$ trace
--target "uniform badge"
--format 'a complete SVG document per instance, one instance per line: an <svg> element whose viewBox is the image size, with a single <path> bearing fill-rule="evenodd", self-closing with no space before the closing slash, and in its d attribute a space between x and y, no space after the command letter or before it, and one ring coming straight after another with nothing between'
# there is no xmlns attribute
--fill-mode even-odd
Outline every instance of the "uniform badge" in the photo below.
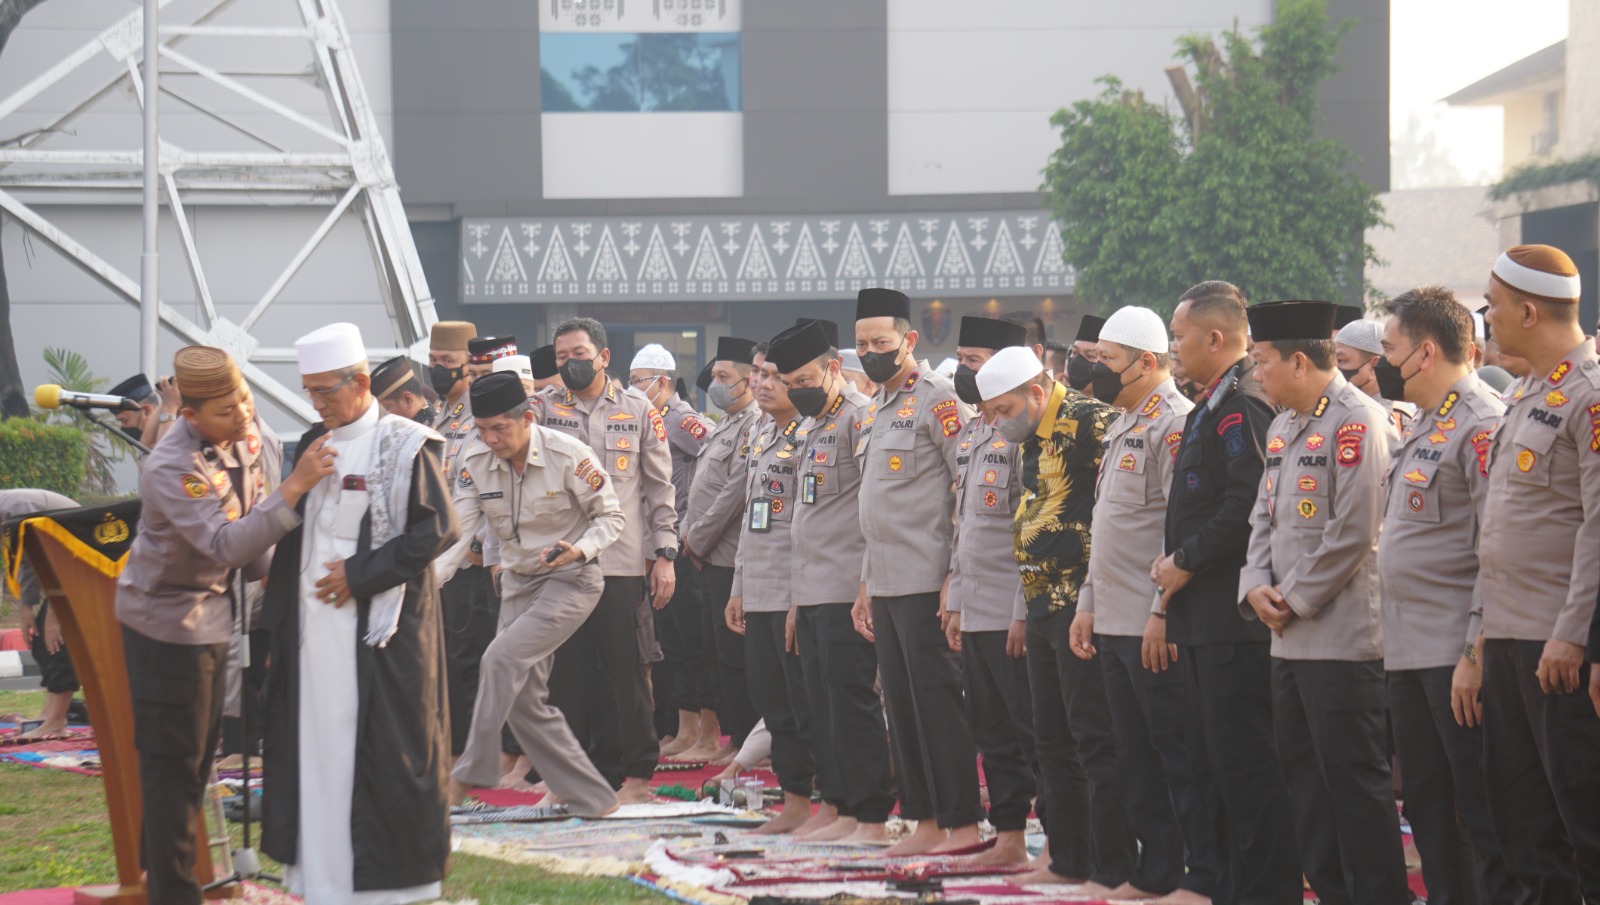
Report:
<svg viewBox="0 0 1600 905"><path fill-rule="evenodd" d="M660 414L653 409L651 409L648 414L649 421L659 442L666 442L667 438L666 431L662 420Z"/></svg>
<svg viewBox="0 0 1600 905"><path fill-rule="evenodd" d="M1420 471L1420 469L1414 469L1402 475L1408 482L1415 483L1426 483L1428 480L1428 476Z"/></svg>
<svg viewBox="0 0 1600 905"><path fill-rule="evenodd" d="M990 484L994 484L997 479L997 472L991 469L986 471L983 478L985 483Z"/></svg>
<svg viewBox="0 0 1600 905"><path fill-rule="evenodd" d="M1559 386L1565 378L1570 372L1572 367L1570 361L1562 360L1550 373L1546 378L1547 382L1554 386Z"/></svg>
<svg viewBox="0 0 1600 905"><path fill-rule="evenodd" d="M956 436L961 430L960 416L957 403L953 400L945 400L933 406L933 413L940 423L944 436L948 438Z"/></svg>
<svg viewBox="0 0 1600 905"><path fill-rule="evenodd" d="M888 460L888 467L891 472L900 472L903 468L903 460L898 456L890 456Z"/></svg>
<svg viewBox="0 0 1600 905"><path fill-rule="evenodd" d="M464 468L460 470L458 477L458 483L461 488L468 488L473 486L474 482L472 477L467 469Z"/></svg>
<svg viewBox="0 0 1600 905"><path fill-rule="evenodd" d="M1199 484L1199 473L1191 471L1187 473L1185 478L1187 489L1191 492L1197 491Z"/></svg>
<svg viewBox="0 0 1600 905"><path fill-rule="evenodd" d="M631 442L624 437L619 437L616 441L616 448L619 449L626 450L631 449Z"/></svg>
<svg viewBox="0 0 1600 905"><path fill-rule="evenodd" d="M784 493L785 489L783 483L779 480L769 480L768 487L769 492L780 495Z"/></svg>
<svg viewBox="0 0 1600 905"><path fill-rule="evenodd" d="M1480 476L1487 477L1487 459L1490 446L1491 431L1483 430L1473 436L1470 441L1477 456ZM1597 431L1597 440L1600 440L1600 431Z"/></svg>
<svg viewBox="0 0 1600 905"><path fill-rule="evenodd" d="M261 439L257 434L251 433L247 439L246 447L248 451L252 456L258 454L261 448Z"/></svg>
<svg viewBox="0 0 1600 905"><path fill-rule="evenodd" d="M628 470L631 465L627 456L618 456L615 461L616 470L620 472L624 472Z"/></svg>
<svg viewBox="0 0 1600 905"><path fill-rule="evenodd" d="M1338 448L1337 460L1341 466L1352 467L1360 463L1362 456L1362 446L1366 425L1358 423L1350 423L1342 426L1336 430L1336 439Z"/></svg>
<svg viewBox="0 0 1600 905"><path fill-rule="evenodd" d="M896 414L901 418L907 418L914 415L914 408L910 405L906 405L899 409Z"/></svg>
<svg viewBox="0 0 1600 905"><path fill-rule="evenodd" d="M1424 499L1421 493L1417 491L1409 491L1407 499L1407 504L1409 509L1414 512L1419 512L1423 511L1425 504Z"/></svg>
<svg viewBox="0 0 1600 905"><path fill-rule="evenodd" d="M919 374L917 371L913 371L907 378L902 387L902 391L910 391L916 384Z"/></svg>
<svg viewBox="0 0 1600 905"><path fill-rule="evenodd" d="M985 506L989 508L995 508L998 503L998 496L996 492L991 490L985 492L984 497Z"/></svg>
<svg viewBox="0 0 1600 905"><path fill-rule="evenodd" d="M1003 439L997 439L991 443L991 448L998 449L1004 449L1007 445L1007 441Z"/></svg>
<svg viewBox="0 0 1600 905"><path fill-rule="evenodd" d="M1266 449L1268 453L1277 453L1282 451L1287 444L1281 436L1274 436L1267 444Z"/></svg>
<svg viewBox="0 0 1600 905"><path fill-rule="evenodd" d="M229 477L226 471L217 471L212 474L211 479L212 485L220 496L226 493L229 485Z"/></svg>
<svg viewBox="0 0 1600 905"><path fill-rule="evenodd" d="M1517 454L1516 463L1519 470L1524 473L1530 472L1536 461L1536 455L1530 450L1524 449Z"/></svg>
<svg viewBox="0 0 1600 905"><path fill-rule="evenodd" d="M1325 437L1319 433L1312 433L1306 440L1305 445L1305 449L1309 451L1315 451L1321 449L1325 442Z"/></svg>
<svg viewBox="0 0 1600 905"><path fill-rule="evenodd" d="M1146 417L1153 417L1158 413L1160 408L1161 398L1159 394L1150 396L1140 413Z"/></svg>
<svg viewBox="0 0 1600 905"><path fill-rule="evenodd" d="M782 513L785 505L783 499L775 499L771 501L771 511L774 515Z"/></svg>
<svg viewBox="0 0 1600 905"><path fill-rule="evenodd" d="M1459 398L1459 394L1455 392L1450 392L1435 413L1435 417L1442 418L1446 417L1453 408Z"/></svg>
<svg viewBox="0 0 1600 905"><path fill-rule="evenodd" d="M1121 457L1118 466L1119 470L1128 471L1133 471L1136 466L1136 458L1130 453Z"/></svg>
<svg viewBox="0 0 1600 905"><path fill-rule="evenodd" d="M1545 396L1545 403L1548 408L1558 408L1563 406L1569 402L1569 398L1559 390L1552 390Z"/></svg>
<svg viewBox="0 0 1600 905"><path fill-rule="evenodd" d="M1449 439L1448 435L1442 432L1436 432L1428 436L1429 444L1438 445L1447 443Z"/></svg>
<svg viewBox="0 0 1600 905"><path fill-rule="evenodd" d="M679 428L685 431L698 440L703 440L706 435L706 428L699 418L693 415L684 416Z"/></svg>
<svg viewBox="0 0 1600 905"><path fill-rule="evenodd" d="M815 472L815 482L818 487L823 486L826 481L826 472Z"/></svg>
<svg viewBox="0 0 1600 905"><path fill-rule="evenodd" d="M225 509L225 518L229 521L235 521L241 516L242 512L240 508L236 505L230 506Z"/></svg>
<svg viewBox="0 0 1600 905"><path fill-rule="evenodd" d="M460 429L461 423L460 421L453 421L450 425L450 431L456 431Z"/></svg>
<svg viewBox="0 0 1600 905"><path fill-rule="evenodd" d="M1143 433L1147 425L1139 424L1130 429L1129 433L1135 435Z"/></svg>
<svg viewBox="0 0 1600 905"><path fill-rule="evenodd" d="M1317 506L1312 500L1303 498L1299 502L1297 506L1297 510L1302 517L1306 519L1310 519L1316 515L1318 510Z"/></svg>
<svg viewBox="0 0 1600 905"><path fill-rule="evenodd" d="M1303 476L1298 479L1297 486L1303 492L1310 493L1317 491L1318 483L1315 477L1309 476Z"/></svg>
<svg viewBox="0 0 1600 905"><path fill-rule="evenodd" d="M813 461L818 464L826 464L828 460L828 453L824 450L816 449L818 450L813 450Z"/></svg>
<svg viewBox="0 0 1600 905"><path fill-rule="evenodd" d="M186 495L197 500L207 495L210 486L199 477L185 473L182 477L182 485Z"/></svg>
<svg viewBox="0 0 1600 905"><path fill-rule="evenodd" d="M1321 417L1325 412L1330 402L1329 397L1324 395L1319 400L1312 414L1312 417Z"/></svg>
<svg viewBox="0 0 1600 905"><path fill-rule="evenodd" d="M608 416L608 420L613 421L624 421L631 420L635 417L632 413L624 412L619 412L612 415Z"/></svg>

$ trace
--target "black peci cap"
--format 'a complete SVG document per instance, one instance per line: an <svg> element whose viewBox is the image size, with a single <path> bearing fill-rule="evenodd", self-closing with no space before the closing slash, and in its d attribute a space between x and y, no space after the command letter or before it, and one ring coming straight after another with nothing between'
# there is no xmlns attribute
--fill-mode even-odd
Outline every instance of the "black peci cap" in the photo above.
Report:
<svg viewBox="0 0 1600 905"><path fill-rule="evenodd" d="M108 391L110 395L125 397L140 403L153 393L153 388L144 374L140 373L126 379Z"/></svg>
<svg viewBox="0 0 1600 905"><path fill-rule="evenodd" d="M371 391L376 399L381 401L403 390L409 390L421 396L421 383L416 375L412 360L406 356L398 356L385 361L371 372Z"/></svg>
<svg viewBox="0 0 1600 905"><path fill-rule="evenodd" d="M557 375L559 371L556 362L555 350L553 345L546 345L536 349L530 354L531 372L534 379L548 379Z"/></svg>
<svg viewBox="0 0 1600 905"><path fill-rule="evenodd" d="M1026 346L1027 329L1024 325L1004 320L973 316L962 316L960 324L957 342L958 347L980 348L996 350L1012 346Z"/></svg>
<svg viewBox="0 0 1600 905"><path fill-rule="evenodd" d="M753 355L756 342L752 340L736 337L723 336L718 339L716 361L727 361L738 364L749 365L753 364Z"/></svg>
<svg viewBox="0 0 1600 905"><path fill-rule="evenodd" d="M1331 332L1336 331L1353 322L1362 319L1365 313L1361 306L1353 305L1337 305Z"/></svg>
<svg viewBox="0 0 1600 905"><path fill-rule="evenodd" d="M802 317L796 319L795 324L797 326L802 325L808 321L814 320L821 325L827 337L831 348L839 349L839 328L837 323L831 320L806 318Z"/></svg>
<svg viewBox="0 0 1600 905"><path fill-rule="evenodd" d="M712 381L712 370L716 361L708 361L699 372L696 381L697 388L703 392L707 392Z"/></svg>
<svg viewBox="0 0 1600 905"><path fill-rule="evenodd" d="M878 317L888 317L910 320L910 301L907 296L897 290L873 287L863 289L858 292L856 315L856 321Z"/></svg>
<svg viewBox="0 0 1600 905"><path fill-rule="evenodd" d="M1301 340L1328 340L1333 332L1337 306L1330 302L1290 300L1250 305L1247 310L1251 338L1257 342L1267 342Z"/></svg>
<svg viewBox="0 0 1600 905"><path fill-rule="evenodd" d="M781 373L787 374L798 369L828 352L831 347L821 321L807 320L780 333L770 341L766 361L771 364Z"/></svg>
<svg viewBox="0 0 1600 905"><path fill-rule="evenodd" d="M468 350L469 362L475 364L487 364L501 358L519 354L514 336L507 336L474 338L468 342Z"/></svg>
<svg viewBox="0 0 1600 905"><path fill-rule="evenodd" d="M528 395L516 373L508 371L502 371L474 380L470 387L469 394L473 418L478 419L500 415L528 401Z"/></svg>
<svg viewBox="0 0 1600 905"><path fill-rule="evenodd" d="M1103 317L1087 314L1082 316L1074 342L1098 342L1100 332L1106 321Z"/></svg>

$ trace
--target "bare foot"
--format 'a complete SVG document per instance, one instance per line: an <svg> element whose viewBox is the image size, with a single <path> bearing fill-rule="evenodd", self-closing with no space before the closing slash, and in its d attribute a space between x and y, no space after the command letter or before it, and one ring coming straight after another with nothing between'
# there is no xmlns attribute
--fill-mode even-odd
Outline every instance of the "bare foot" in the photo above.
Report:
<svg viewBox="0 0 1600 905"><path fill-rule="evenodd" d="M885 855L889 857L901 857L925 854L930 852L946 839L946 833L932 820L917 821L915 830L910 834L886 850Z"/></svg>
<svg viewBox="0 0 1600 905"><path fill-rule="evenodd" d="M511 773L501 778L498 784L499 789L504 790L533 793L537 789L536 785L527 782L522 774Z"/></svg>
<svg viewBox="0 0 1600 905"><path fill-rule="evenodd" d="M1155 900L1156 905L1211 905L1211 898L1192 891L1180 889Z"/></svg>
<svg viewBox="0 0 1600 905"><path fill-rule="evenodd" d="M1064 877L1055 873L1048 868L1044 868L1017 875L1010 878L1010 882L1019 885L1081 885L1087 882L1087 878L1078 878Z"/></svg>
<svg viewBox="0 0 1600 905"><path fill-rule="evenodd" d="M58 722L47 722L17 737L20 740L46 740L63 735L67 727L65 720Z"/></svg>
<svg viewBox="0 0 1600 905"><path fill-rule="evenodd" d="M540 781L532 786L529 791L533 794L544 796L550 795L550 791L546 782Z"/></svg>
<svg viewBox="0 0 1600 905"><path fill-rule="evenodd" d="M979 844L982 840L977 825L973 824L964 827L960 827L950 830L945 840L936 845L930 852L934 853L943 853L970 848Z"/></svg>
<svg viewBox="0 0 1600 905"><path fill-rule="evenodd" d="M752 831L752 835L789 835L804 826L811 816L808 797L785 792L784 797L784 804L781 812L759 828Z"/></svg>
<svg viewBox="0 0 1600 905"><path fill-rule="evenodd" d="M835 823L840 819L836 807L824 802L803 824L794 831L794 835L798 838L806 837Z"/></svg>
<svg viewBox="0 0 1600 905"><path fill-rule="evenodd" d="M708 744L702 741L678 753L673 759L688 762L703 762L710 763L719 754L720 750L714 743Z"/></svg>
<svg viewBox="0 0 1600 905"><path fill-rule="evenodd" d="M805 842L831 842L848 840L858 831L859 825L855 818L839 817L830 823L804 836Z"/></svg>
<svg viewBox="0 0 1600 905"><path fill-rule="evenodd" d="M996 837L994 846L988 850L972 857L970 863L983 866L1004 867L1021 867L1029 865L1024 831L1000 831Z"/></svg>
<svg viewBox="0 0 1600 905"><path fill-rule="evenodd" d="M710 759L710 763L717 765L725 765L733 762L738 753L738 748L729 743L720 747Z"/></svg>
<svg viewBox="0 0 1600 905"><path fill-rule="evenodd" d="M1120 901L1145 900L1150 900L1158 898L1158 894L1145 891L1130 883L1126 882L1105 894L1104 898ZM1098 886L1098 884L1090 883L1085 889Z"/></svg>
<svg viewBox="0 0 1600 905"><path fill-rule="evenodd" d="M449 781L448 798L449 804L453 806L461 804L465 799L476 787L470 785L452 777Z"/></svg>
<svg viewBox="0 0 1600 905"><path fill-rule="evenodd" d="M855 832L841 841L850 844L856 844L882 846L890 840L885 823L870 823L858 822Z"/></svg>
<svg viewBox="0 0 1600 905"><path fill-rule="evenodd" d="M1102 900L1116 898L1113 894L1112 888L1091 881L1082 885L1079 890L1079 893L1088 898L1094 900Z"/></svg>
<svg viewBox="0 0 1600 905"><path fill-rule="evenodd" d="M642 778L628 777L624 782L622 787L618 792L618 799L620 804L639 804L651 802L653 796L648 786L648 781Z"/></svg>

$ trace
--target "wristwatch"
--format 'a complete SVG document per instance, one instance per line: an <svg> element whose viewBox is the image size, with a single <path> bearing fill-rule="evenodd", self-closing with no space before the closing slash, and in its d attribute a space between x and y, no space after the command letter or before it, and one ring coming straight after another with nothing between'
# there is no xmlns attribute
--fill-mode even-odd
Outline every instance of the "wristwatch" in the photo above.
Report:
<svg viewBox="0 0 1600 905"><path fill-rule="evenodd" d="M659 558L665 559L670 562L675 560L678 555L678 549L673 547L664 547L656 550L655 555Z"/></svg>
<svg viewBox="0 0 1600 905"><path fill-rule="evenodd" d="M1476 665L1478 662L1478 653L1474 643L1469 642L1464 646L1463 656L1468 662Z"/></svg>
<svg viewBox="0 0 1600 905"><path fill-rule="evenodd" d="M1173 553L1173 564L1179 569L1187 572L1192 570L1188 568L1186 552L1185 548L1180 547Z"/></svg>
<svg viewBox="0 0 1600 905"><path fill-rule="evenodd" d="M164 412L158 415L158 422L163 424L177 421L179 416Z"/></svg>

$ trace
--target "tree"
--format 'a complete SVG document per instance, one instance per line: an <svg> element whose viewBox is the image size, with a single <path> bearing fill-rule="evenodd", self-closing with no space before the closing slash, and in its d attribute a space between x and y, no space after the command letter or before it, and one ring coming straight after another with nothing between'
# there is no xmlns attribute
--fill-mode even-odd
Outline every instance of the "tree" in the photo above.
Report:
<svg viewBox="0 0 1600 905"><path fill-rule="evenodd" d="M1063 135L1045 170L1044 192L1062 230L1066 259L1076 268L1078 293L1101 308L1134 302L1166 311L1186 286L1207 279L1228 279L1256 299L1306 298L1339 300L1360 296L1365 265L1376 257L1364 240L1365 230L1382 222L1377 196L1354 172L1355 155L1342 142L1315 136L1318 87L1334 69L1333 60L1348 26L1329 23L1324 0L1277 0L1275 20L1251 39L1234 32L1221 35L1221 49L1210 36L1181 38L1177 56L1185 64L1168 70L1184 113L1175 115L1107 77L1101 95L1058 112L1051 121Z"/></svg>
<svg viewBox="0 0 1600 905"><path fill-rule="evenodd" d="M11 325L11 308L8 284L5 278L3 248L0 248L0 417L27 417L29 413L28 401L24 393ZM25 15L46 0L0 0L0 54Z"/></svg>

